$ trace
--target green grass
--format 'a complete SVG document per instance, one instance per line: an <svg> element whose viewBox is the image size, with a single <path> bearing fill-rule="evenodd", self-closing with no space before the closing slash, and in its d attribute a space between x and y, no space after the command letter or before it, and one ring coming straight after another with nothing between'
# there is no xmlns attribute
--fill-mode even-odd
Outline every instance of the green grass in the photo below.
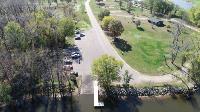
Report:
<svg viewBox="0 0 200 112"><path fill-rule="evenodd" d="M152 87L160 87L160 88L164 87L168 85L169 86L177 87L181 87L187 89L187 86L184 84L180 82L177 82L173 81L175 82L165 83L146 83L138 84L130 85L130 86L138 88Z"/></svg>
<svg viewBox="0 0 200 112"><path fill-rule="evenodd" d="M200 6L200 0L187 0L185 1L190 1L191 2L196 6Z"/></svg>
<svg viewBox="0 0 200 112"><path fill-rule="evenodd" d="M77 4L75 5L77 5L76 16L77 16L76 19L78 20L77 27L81 29L86 29L90 28L91 25L90 22L89 18L85 10L84 0L78 0Z"/></svg>
<svg viewBox="0 0 200 112"><path fill-rule="evenodd" d="M120 20L121 20L125 28L125 30L122 35L121 38L125 40L132 46L132 50L128 52L124 52L122 56L122 50L121 52L118 48L117 50L118 52L125 60L129 65L141 72L150 74L155 75L161 72L161 67L162 69L165 65L164 61L164 55L167 55L169 48L170 44L170 36L165 29L166 28L156 28L155 26L155 30L152 29L150 24L146 22L142 21L142 25L140 26L145 30L143 31L138 30L134 24L133 23L132 24L130 19L122 17L115 17Z"/></svg>
<svg viewBox="0 0 200 112"><path fill-rule="evenodd" d="M68 37L65 39L65 43L67 46L71 46L75 45L74 37Z"/></svg>
<svg viewBox="0 0 200 112"><path fill-rule="evenodd" d="M149 11L143 9L142 11L142 8L138 7L132 7L130 13L136 16L150 16ZM127 4L124 0L122 3L121 10L127 11Z"/></svg>
<svg viewBox="0 0 200 112"><path fill-rule="evenodd" d="M104 9L102 8L101 7L96 5L95 0L91 0L90 3L89 3L92 10L96 18L97 18L99 13Z"/></svg>
<svg viewBox="0 0 200 112"><path fill-rule="evenodd" d="M166 27L156 27L155 25L153 30L151 24L146 21L141 21L141 27L145 30L143 31L138 30L134 24L132 23L130 18L120 17L114 17L117 19L121 20L123 25L125 29L126 30L122 33L121 38L127 41L129 45L133 46L132 47L132 50L128 52L124 52L124 53L119 49L117 49L118 52L129 65L139 71L146 74L151 75L157 75L163 73L163 69L165 71L169 71L169 70L166 65L164 56L169 57L171 56L171 51L172 37L170 33L168 32ZM189 29L185 28L184 27L184 31L181 35L181 36L185 41L189 41L193 37L192 33L194 32ZM180 58L182 54L180 53L177 58L176 63L181 66L181 58ZM172 27L172 23L167 22L163 23L166 25L170 24ZM166 60L169 61L171 60Z"/></svg>

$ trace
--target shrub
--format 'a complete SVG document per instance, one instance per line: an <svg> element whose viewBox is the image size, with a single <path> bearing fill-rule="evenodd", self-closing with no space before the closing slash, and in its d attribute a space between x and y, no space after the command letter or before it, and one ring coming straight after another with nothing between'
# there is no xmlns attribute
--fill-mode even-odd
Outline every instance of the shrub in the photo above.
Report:
<svg viewBox="0 0 200 112"><path fill-rule="evenodd" d="M171 28L171 26L169 25L165 26L168 28Z"/></svg>
<svg viewBox="0 0 200 112"><path fill-rule="evenodd" d="M109 23L113 20L115 19L111 16L105 16L102 21L102 27L104 30L108 30Z"/></svg>
<svg viewBox="0 0 200 112"><path fill-rule="evenodd" d="M101 20L102 22L102 20L105 16L109 16L110 15L110 11L106 9L102 11L101 11L98 16L99 20Z"/></svg>
<svg viewBox="0 0 200 112"><path fill-rule="evenodd" d="M135 24L137 28L141 25L141 21L140 20L136 20L135 23Z"/></svg>
<svg viewBox="0 0 200 112"><path fill-rule="evenodd" d="M193 7L190 11L190 21L199 27L200 27L200 7Z"/></svg>

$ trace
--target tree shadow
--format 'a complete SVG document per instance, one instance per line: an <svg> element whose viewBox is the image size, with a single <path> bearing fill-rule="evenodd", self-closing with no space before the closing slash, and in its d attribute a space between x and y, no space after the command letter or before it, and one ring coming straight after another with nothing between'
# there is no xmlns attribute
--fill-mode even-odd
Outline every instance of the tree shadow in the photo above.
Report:
<svg viewBox="0 0 200 112"><path fill-rule="evenodd" d="M126 9L127 8L121 7L120 9L125 11Z"/></svg>
<svg viewBox="0 0 200 112"><path fill-rule="evenodd" d="M141 99L140 99L136 96L128 96L125 98L122 97L117 95L115 96L111 95L113 96L107 96L104 100L105 106L103 110L106 112L110 112L112 109L112 112L124 112L122 111L127 112L139 112L139 110L137 106L141 105L143 104Z"/></svg>
<svg viewBox="0 0 200 112"><path fill-rule="evenodd" d="M137 27L137 30L141 31L145 31L144 28L140 27Z"/></svg>
<svg viewBox="0 0 200 112"><path fill-rule="evenodd" d="M113 42L113 43L115 46L117 48L124 52L128 52L132 50L132 46L129 44L128 43L128 42L124 40L119 38L115 38Z"/></svg>
<svg viewBox="0 0 200 112"><path fill-rule="evenodd" d="M98 3L96 4L100 6L105 6L105 3L100 2Z"/></svg>
<svg viewBox="0 0 200 112"><path fill-rule="evenodd" d="M187 103L191 104L192 107L197 110L200 110L200 107L196 97L194 96L196 95L192 95L189 99L183 95L180 95L180 99L184 102L189 102Z"/></svg>

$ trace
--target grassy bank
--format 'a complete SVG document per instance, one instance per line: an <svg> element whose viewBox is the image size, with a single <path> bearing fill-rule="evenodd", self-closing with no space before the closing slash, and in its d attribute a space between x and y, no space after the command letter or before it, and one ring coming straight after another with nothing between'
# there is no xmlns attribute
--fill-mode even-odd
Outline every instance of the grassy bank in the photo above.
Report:
<svg viewBox="0 0 200 112"><path fill-rule="evenodd" d="M185 0L191 2L196 6L200 6L200 0Z"/></svg>

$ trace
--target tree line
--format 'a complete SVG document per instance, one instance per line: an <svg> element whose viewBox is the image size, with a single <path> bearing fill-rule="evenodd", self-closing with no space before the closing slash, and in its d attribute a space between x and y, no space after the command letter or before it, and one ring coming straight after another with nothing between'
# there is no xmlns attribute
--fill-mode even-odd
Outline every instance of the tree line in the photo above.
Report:
<svg viewBox="0 0 200 112"><path fill-rule="evenodd" d="M180 18L189 22L199 27L200 27L200 17L198 16L200 13L200 8L198 6L194 6L188 11L187 11L183 9L171 2L166 0L144 0L144 6L148 9L149 9L151 14L155 15L166 16L170 18L171 17L175 17Z"/></svg>
<svg viewBox="0 0 200 112"><path fill-rule="evenodd" d="M56 17L52 12L50 8L46 9L40 8L36 5L26 0L9 0L5 1L0 1L0 54L0 103L7 103L14 102L18 100L29 99L33 99L38 95L43 95L47 96L51 99L52 97L55 98L59 96L63 97L66 93L70 92L71 94L73 88L69 79L70 78L66 76L70 73L63 72L63 62L62 60L63 56L62 52L64 47L69 46L68 39L74 35L75 23L71 15L67 15L61 18Z"/></svg>

